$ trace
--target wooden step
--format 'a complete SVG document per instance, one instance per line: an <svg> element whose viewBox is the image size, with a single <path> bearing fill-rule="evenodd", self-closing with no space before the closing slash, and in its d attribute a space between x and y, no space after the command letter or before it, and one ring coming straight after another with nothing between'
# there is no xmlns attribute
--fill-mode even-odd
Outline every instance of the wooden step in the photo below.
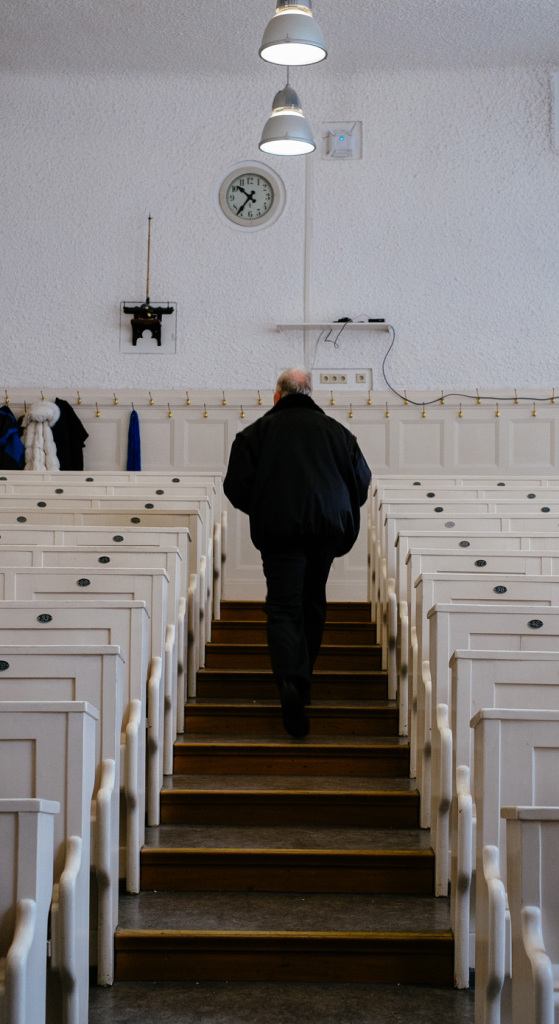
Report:
<svg viewBox="0 0 559 1024"><path fill-rule="evenodd" d="M172 896L150 892L120 899L119 910L120 926L115 936L116 980L197 980L368 981L452 985L453 969L448 900L436 900L421 895L401 897L381 894L251 893L203 893L173 892Z"/></svg>
<svg viewBox="0 0 559 1024"><path fill-rule="evenodd" d="M370 738L368 742L359 742L357 737L331 737L310 735L303 742L296 742L290 739L263 742L251 737L225 739L208 737L176 742L174 746L174 772L184 774L265 774L338 776L366 776L397 777L409 774L409 744L398 737Z"/></svg>
<svg viewBox="0 0 559 1024"><path fill-rule="evenodd" d="M204 699L223 698L230 698L252 700L272 700L278 698L278 691L270 669L215 669L207 667L197 672L197 696ZM331 671L314 671L312 682L312 700L381 700L387 697L387 672L382 670L368 671L349 671L343 669Z"/></svg>
<svg viewBox="0 0 559 1024"><path fill-rule="evenodd" d="M135 930L119 929L115 936L115 981L213 981L366 983L453 986L453 944L452 932L430 934L380 933L370 935L365 933L318 934L273 932Z"/></svg>
<svg viewBox="0 0 559 1024"><path fill-rule="evenodd" d="M214 620L212 624L211 639L212 643L220 643L265 644L267 640L266 631L267 627L266 622L247 620ZM326 623L323 635L322 645L368 645L375 646L375 628L372 623L352 622Z"/></svg>
<svg viewBox="0 0 559 1024"><path fill-rule="evenodd" d="M161 891L231 891L300 892L432 894L434 883L434 853L430 850L377 850L359 851L319 850L233 849L143 848L141 855L141 889Z"/></svg>
<svg viewBox="0 0 559 1024"><path fill-rule="evenodd" d="M271 668L267 644L222 644L211 642L206 645L206 668L243 669ZM380 648L363 645L322 645L316 661L316 671L331 669L358 670L367 670L372 671L381 669L381 653Z"/></svg>
<svg viewBox="0 0 559 1024"><path fill-rule="evenodd" d="M371 605L367 602L334 602L328 602L326 622L371 622ZM264 601L240 601L228 600L221 602L220 607L221 620L237 620L266 621L266 616L264 610Z"/></svg>
<svg viewBox="0 0 559 1024"><path fill-rule="evenodd" d="M164 786L161 793L161 823L214 826L288 826L298 828L311 826L357 828L369 827L384 828L417 828L419 824L419 795L410 779L339 779L333 784L331 778L266 776L241 777L192 776L174 777L171 785Z"/></svg>
<svg viewBox="0 0 559 1024"><path fill-rule="evenodd" d="M200 704L189 701L185 710L185 734L190 735L241 733L247 735L285 736L279 702L267 705L259 704L225 703ZM398 732L398 709L386 702L386 706L374 706L361 704L341 706L315 705L307 708L312 731L327 735L395 736Z"/></svg>

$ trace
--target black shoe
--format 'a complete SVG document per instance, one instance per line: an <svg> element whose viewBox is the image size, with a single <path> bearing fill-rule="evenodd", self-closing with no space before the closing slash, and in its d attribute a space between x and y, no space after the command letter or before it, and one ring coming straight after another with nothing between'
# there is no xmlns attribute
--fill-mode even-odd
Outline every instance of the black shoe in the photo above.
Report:
<svg viewBox="0 0 559 1024"><path fill-rule="evenodd" d="M294 738L299 739L305 737L309 731L309 723L302 698L294 683L288 680L283 680L280 686L280 696L282 708L282 717L285 730Z"/></svg>

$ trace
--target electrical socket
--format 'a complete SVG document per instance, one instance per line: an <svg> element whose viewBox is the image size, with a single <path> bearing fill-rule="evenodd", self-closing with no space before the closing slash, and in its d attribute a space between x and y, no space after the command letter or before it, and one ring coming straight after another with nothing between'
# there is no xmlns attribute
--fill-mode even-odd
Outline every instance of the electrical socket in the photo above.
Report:
<svg viewBox="0 0 559 1024"><path fill-rule="evenodd" d="M347 384L348 380L348 374L342 371L324 372L320 374L320 383L325 384Z"/></svg>
<svg viewBox="0 0 559 1024"><path fill-rule="evenodd" d="M330 388L341 388L363 390L372 388L372 370L369 368L346 368L336 369L317 369L313 371L313 382L315 387Z"/></svg>

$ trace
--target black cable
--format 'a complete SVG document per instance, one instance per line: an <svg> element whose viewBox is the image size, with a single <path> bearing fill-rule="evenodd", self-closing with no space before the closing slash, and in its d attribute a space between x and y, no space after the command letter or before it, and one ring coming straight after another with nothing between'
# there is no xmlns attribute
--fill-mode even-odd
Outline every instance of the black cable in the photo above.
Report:
<svg viewBox="0 0 559 1024"><path fill-rule="evenodd" d="M403 401L416 406L425 406L433 404L439 404L443 398L456 397L471 398L489 401L505 402L509 401L514 403L522 401L547 402L554 398L554 395L547 397L519 396L505 396L477 395L455 392L442 392L440 397L427 401L416 401L397 391L390 383L386 375L385 368L386 361L394 345L396 336L394 328L390 325L387 326L392 335L392 339L383 359L381 370L385 382L390 390Z"/></svg>

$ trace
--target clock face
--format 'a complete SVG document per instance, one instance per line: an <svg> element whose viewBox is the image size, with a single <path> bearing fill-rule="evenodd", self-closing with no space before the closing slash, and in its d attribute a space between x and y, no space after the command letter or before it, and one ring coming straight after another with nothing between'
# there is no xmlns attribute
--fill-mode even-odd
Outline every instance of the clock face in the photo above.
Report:
<svg viewBox="0 0 559 1024"><path fill-rule="evenodd" d="M274 200L274 192L273 185L262 174L241 173L235 177L227 187L225 195L228 210L232 213L237 220L245 222L262 218L271 210Z"/></svg>
<svg viewBox="0 0 559 1024"><path fill-rule="evenodd" d="M264 166L254 165L234 168L221 183L218 197L220 210L232 224L243 228L258 227L272 223L283 210L285 195L282 182L276 175Z"/></svg>

